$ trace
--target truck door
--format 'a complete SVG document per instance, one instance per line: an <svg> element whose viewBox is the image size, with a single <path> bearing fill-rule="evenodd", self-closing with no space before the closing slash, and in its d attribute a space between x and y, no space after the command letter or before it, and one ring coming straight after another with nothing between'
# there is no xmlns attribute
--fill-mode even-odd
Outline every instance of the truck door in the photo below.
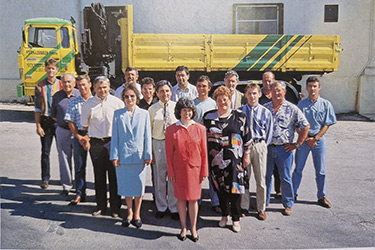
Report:
<svg viewBox="0 0 375 250"><path fill-rule="evenodd" d="M59 75L61 75L65 73L75 73L75 62L74 58L75 54L75 36L73 36L73 30L69 28L72 26L63 26L58 30L57 37L59 41L61 41L60 49L59 73Z"/></svg>

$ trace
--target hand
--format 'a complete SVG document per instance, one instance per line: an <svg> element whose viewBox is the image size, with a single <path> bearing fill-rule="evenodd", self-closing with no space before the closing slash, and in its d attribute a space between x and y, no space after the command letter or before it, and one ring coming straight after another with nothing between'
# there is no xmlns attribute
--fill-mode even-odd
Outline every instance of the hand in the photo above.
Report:
<svg viewBox="0 0 375 250"><path fill-rule="evenodd" d="M146 159L145 162L146 165L150 165L152 161L151 159Z"/></svg>
<svg viewBox="0 0 375 250"><path fill-rule="evenodd" d="M79 142L83 148L87 151L90 150L90 139L87 135L82 137L79 140Z"/></svg>
<svg viewBox="0 0 375 250"><path fill-rule="evenodd" d="M37 134L41 137L44 137L45 135L45 133L42 127L41 126L37 126L36 130Z"/></svg>
<svg viewBox="0 0 375 250"><path fill-rule="evenodd" d="M171 179L170 180L174 183L176 180L174 176L169 178Z"/></svg>
<svg viewBox="0 0 375 250"><path fill-rule="evenodd" d="M113 160L112 161L112 162L115 167L119 167L119 160L117 159Z"/></svg>
<svg viewBox="0 0 375 250"><path fill-rule="evenodd" d="M314 137L310 137L306 139L306 142L308 146L312 148L313 147L317 146L317 142L315 141Z"/></svg>
<svg viewBox="0 0 375 250"><path fill-rule="evenodd" d="M250 154L245 153L244 157L243 158L243 168L247 168L251 163L250 156Z"/></svg>
<svg viewBox="0 0 375 250"><path fill-rule="evenodd" d="M297 147L296 144L292 143L289 143L285 145L284 149L289 153L290 153L294 150L298 148Z"/></svg>

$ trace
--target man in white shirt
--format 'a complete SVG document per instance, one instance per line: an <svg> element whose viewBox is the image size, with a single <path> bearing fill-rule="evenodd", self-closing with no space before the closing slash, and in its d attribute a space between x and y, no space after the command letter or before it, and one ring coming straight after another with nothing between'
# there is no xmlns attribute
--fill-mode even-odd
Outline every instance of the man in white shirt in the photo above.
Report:
<svg viewBox="0 0 375 250"><path fill-rule="evenodd" d="M136 68L132 67L127 67L125 71L125 83L124 83L115 90L114 96L119 97L117 98L122 99L121 95L125 85L128 84L130 84L137 88L137 89L141 94L141 87L138 81L139 76L138 71ZM140 98L144 98L142 97L144 96L140 95Z"/></svg>
<svg viewBox="0 0 375 250"><path fill-rule="evenodd" d="M108 171L109 184L111 215L114 217L118 217L121 204L121 198L117 192L117 182L115 168L109 158L109 151L111 142L112 130L112 126L114 111L125 107L125 105L123 101L111 95L109 95L110 85L109 79L103 76L98 76L94 82L94 88L96 95L85 102L82 106L81 123L84 129L88 130L88 134L80 139L81 144L85 150L89 150L94 169L95 187L97 208L92 215L97 216L106 213L107 207L107 185L106 180Z"/></svg>
<svg viewBox="0 0 375 250"><path fill-rule="evenodd" d="M193 100L199 95L195 86L189 83L189 76L190 78L189 70L187 67L183 66L178 66L176 69L176 73L175 75L177 83L172 89L172 93L171 100L175 102L177 102L182 96L187 97Z"/></svg>

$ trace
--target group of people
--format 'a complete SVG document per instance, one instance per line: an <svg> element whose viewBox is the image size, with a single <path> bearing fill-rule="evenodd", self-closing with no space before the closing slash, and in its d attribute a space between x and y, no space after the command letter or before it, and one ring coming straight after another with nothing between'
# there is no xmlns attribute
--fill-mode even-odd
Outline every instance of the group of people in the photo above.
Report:
<svg viewBox="0 0 375 250"><path fill-rule="evenodd" d="M262 89L256 84L247 84L244 95L236 89L239 79L238 73L232 69L225 74L224 85L214 90L213 99L208 96L213 84L206 75L200 76L195 86L189 82L190 73L188 67L180 66L176 69L176 85L172 87L170 81L162 80L156 83L149 77L144 78L138 83L138 72L136 68L126 68L125 81L111 96L109 80L103 76L97 77L93 83L94 96L91 91L91 81L87 75L75 77L68 73L57 79L57 61L50 59L45 62L46 79L37 84L35 91L35 117L37 132L41 139L42 189L48 188L50 176L49 156L53 138L56 134L62 189L61 195L67 196L73 187L72 156L74 161L74 176L76 195L70 204L78 204L86 199L86 171L87 153L89 151L94 170L97 209L91 215L98 216L107 213L107 175L109 183L109 200L111 216L119 217L122 196L126 197L127 215L121 224L126 227L133 225L138 228L142 227L141 212L142 198L145 192L146 166L151 166L152 174L153 194L157 211L156 218L162 218L169 212L173 220L180 220L181 228L178 238L184 241L187 237L187 214L189 215L191 238L194 242L198 241L197 220L203 180L209 178L209 192L213 209L222 215L219 226L225 228L231 215L233 232L240 232L240 217L249 210L250 202L249 184L250 174L254 173L256 185L256 203L258 219L266 220L266 207L270 202L272 175L280 182L284 215L291 215L294 202L297 198L298 191L307 157L312 152L316 176L318 204L328 208L332 206L326 198L325 165L325 134L328 128L336 122L334 111L330 102L319 96L321 87L318 77L309 77L306 82L307 98L301 101L297 106L285 100L286 88L285 82L276 81L272 72L264 72ZM295 151L295 167L292 174L293 157Z"/></svg>

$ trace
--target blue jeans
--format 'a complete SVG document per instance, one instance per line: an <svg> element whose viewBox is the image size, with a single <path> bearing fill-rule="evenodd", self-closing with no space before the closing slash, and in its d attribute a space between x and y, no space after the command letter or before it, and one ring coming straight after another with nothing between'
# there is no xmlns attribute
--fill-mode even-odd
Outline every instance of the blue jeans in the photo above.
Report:
<svg viewBox="0 0 375 250"><path fill-rule="evenodd" d="M325 170L326 143L324 138L322 138L318 141L317 146L312 148L308 146L306 142L303 143L300 148L296 151L295 158L295 168L292 179L295 196L297 197L297 192L301 182L303 169L304 169L307 158L311 150L312 153L313 161L315 171L315 176L317 188L317 196L319 200L324 197L326 193Z"/></svg>
<svg viewBox="0 0 375 250"><path fill-rule="evenodd" d="M268 145L267 164L266 180L267 192L267 197L266 202L267 206L270 203L272 176L275 164L278 168L281 182L282 201L283 207L292 207L294 203L294 194L292 182L291 174L293 159L293 152L289 153L284 149L284 145L280 146L274 146L270 145L269 147Z"/></svg>
<svg viewBox="0 0 375 250"><path fill-rule="evenodd" d="M75 183L77 194L78 195L84 197L86 196L86 174L87 156L88 152L81 146L78 139L74 137L73 143L74 155L75 178ZM87 132L80 132L80 135L84 136Z"/></svg>

